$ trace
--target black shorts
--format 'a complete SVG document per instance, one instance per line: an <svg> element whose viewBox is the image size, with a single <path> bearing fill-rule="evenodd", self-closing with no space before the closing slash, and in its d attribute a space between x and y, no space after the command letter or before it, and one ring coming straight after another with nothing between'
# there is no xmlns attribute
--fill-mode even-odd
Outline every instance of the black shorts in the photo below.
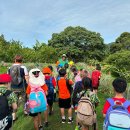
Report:
<svg viewBox="0 0 130 130"><path fill-rule="evenodd" d="M48 95L47 98L47 102L49 106L52 106L54 101L54 94L50 95Z"/></svg>
<svg viewBox="0 0 130 130"><path fill-rule="evenodd" d="M71 106L71 98L65 99L63 99L59 98L59 107L62 108L69 109Z"/></svg>
<svg viewBox="0 0 130 130"><path fill-rule="evenodd" d="M39 113L42 113L40 112L38 113L29 113L29 116L33 117L38 116Z"/></svg>

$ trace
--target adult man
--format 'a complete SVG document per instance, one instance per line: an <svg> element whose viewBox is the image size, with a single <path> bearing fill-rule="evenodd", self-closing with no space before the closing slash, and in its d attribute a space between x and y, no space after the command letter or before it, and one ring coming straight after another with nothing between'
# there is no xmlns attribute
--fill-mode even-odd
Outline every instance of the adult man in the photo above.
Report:
<svg viewBox="0 0 130 130"><path fill-rule="evenodd" d="M21 55L16 55L14 59L14 64L9 68L8 72L11 76L12 77L11 88L15 90L16 89L26 89L27 84L28 80L28 72L26 67L22 65L22 61L23 59Z"/></svg>
<svg viewBox="0 0 130 130"><path fill-rule="evenodd" d="M56 64L57 68L57 69L62 68L63 68L65 64L68 64L68 62L66 54L63 54L61 59L58 60Z"/></svg>
<svg viewBox="0 0 130 130"><path fill-rule="evenodd" d="M8 73L8 75L9 73L12 79L11 84L11 90L14 91L18 98L18 106L19 104L23 98L26 102L25 93L25 91L27 86L28 80L28 72L26 67L22 65L22 63L23 59L21 55L16 55L14 58L14 64L9 68ZM14 116L14 119L12 120L15 120L16 116ZM13 114L15 115L15 113Z"/></svg>

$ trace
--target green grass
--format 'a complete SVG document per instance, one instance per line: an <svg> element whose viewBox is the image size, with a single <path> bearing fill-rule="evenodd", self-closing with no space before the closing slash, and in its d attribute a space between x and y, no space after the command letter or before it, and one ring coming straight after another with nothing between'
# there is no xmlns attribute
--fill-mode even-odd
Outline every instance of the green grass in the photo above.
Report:
<svg viewBox="0 0 130 130"><path fill-rule="evenodd" d="M48 120L49 122L49 127L44 129L47 130L74 130L75 126L75 120L74 118L74 122L71 125L66 123L64 124L61 123L60 112L58 106L58 104L56 103L54 103L54 113L51 117L50 115ZM32 130L34 129L33 125L33 121L31 117L27 116L24 116L23 113L23 109L21 106L17 113L18 117L18 120L14 123L13 130ZM97 108L97 112L98 128L100 130L102 130L103 121L102 112L103 105L107 97L108 96L103 95L105 94L99 93L98 95L101 102L100 103L98 107ZM44 122L44 117L42 113L42 119ZM75 118L75 114L73 112L73 117ZM67 116L67 113L66 114Z"/></svg>

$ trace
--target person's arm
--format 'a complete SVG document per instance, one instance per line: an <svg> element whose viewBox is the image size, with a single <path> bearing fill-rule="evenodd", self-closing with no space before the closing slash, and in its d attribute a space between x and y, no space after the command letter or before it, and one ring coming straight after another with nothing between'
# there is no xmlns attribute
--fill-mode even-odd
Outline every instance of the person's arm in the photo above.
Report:
<svg viewBox="0 0 130 130"><path fill-rule="evenodd" d="M45 95L48 95L48 88L46 84L45 84L41 87L45 93Z"/></svg>
<svg viewBox="0 0 130 130"><path fill-rule="evenodd" d="M54 87L55 89L56 87L56 81L54 77L53 76L52 83Z"/></svg>
<svg viewBox="0 0 130 130"><path fill-rule="evenodd" d="M13 110L13 112L16 112L17 110L17 99L18 101L16 94L13 92L12 91L8 97L8 101L11 106Z"/></svg>
<svg viewBox="0 0 130 130"><path fill-rule="evenodd" d="M27 85L29 81L29 77L27 68L24 66L24 72L25 76L24 76L27 83Z"/></svg>
<svg viewBox="0 0 130 130"><path fill-rule="evenodd" d="M103 117L105 117L108 109L109 109L110 105L111 104L107 101L106 101L103 108L102 113L103 113Z"/></svg>
<svg viewBox="0 0 130 130"><path fill-rule="evenodd" d="M13 112L16 112L18 107L17 108L17 103L15 102L16 103L12 103L12 106Z"/></svg>
<svg viewBox="0 0 130 130"><path fill-rule="evenodd" d="M69 84L72 85L75 83L71 80L69 80Z"/></svg>

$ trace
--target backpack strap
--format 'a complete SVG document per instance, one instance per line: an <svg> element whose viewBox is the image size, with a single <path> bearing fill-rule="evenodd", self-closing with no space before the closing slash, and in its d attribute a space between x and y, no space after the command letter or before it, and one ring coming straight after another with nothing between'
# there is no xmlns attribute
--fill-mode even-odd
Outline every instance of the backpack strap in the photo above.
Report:
<svg viewBox="0 0 130 130"><path fill-rule="evenodd" d="M114 100L112 98L108 98L107 101L111 104L109 105L114 106Z"/></svg>
<svg viewBox="0 0 130 130"><path fill-rule="evenodd" d="M69 79L66 79L66 84L67 88L69 91L70 95L71 95L73 90L71 89L73 89L71 85L70 83L69 85Z"/></svg>
<svg viewBox="0 0 130 130"><path fill-rule="evenodd" d="M4 95L7 97L13 92L9 90L7 90Z"/></svg>
<svg viewBox="0 0 130 130"><path fill-rule="evenodd" d="M50 79L50 83L52 83L53 77L51 75Z"/></svg>
<svg viewBox="0 0 130 130"><path fill-rule="evenodd" d="M130 101L126 100L123 104L124 107L127 108L130 106Z"/></svg>

